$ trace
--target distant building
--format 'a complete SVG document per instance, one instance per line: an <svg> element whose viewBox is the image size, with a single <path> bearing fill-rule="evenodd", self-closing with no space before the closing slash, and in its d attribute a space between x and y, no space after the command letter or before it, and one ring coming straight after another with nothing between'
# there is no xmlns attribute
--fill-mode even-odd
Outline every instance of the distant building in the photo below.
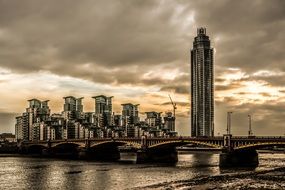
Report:
<svg viewBox="0 0 285 190"><path fill-rule="evenodd" d="M95 114L97 118L98 124L99 127L103 127L107 126L111 124L112 106L112 100L113 96L109 97L102 95L97 96L91 97L95 99Z"/></svg>
<svg viewBox="0 0 285 190"><path fill-rule="evenodd" d="M131 124L127 126L126 129L126 136L129 137L139 137L139 127L132 124Z"/></svg>
<svg viewBox="0 0 285 190"><path fill-rule="evenodd" d="M63 115L65 119L72 120L77 119L81 119L83 111L83 107L82 102L83 97L79 98L76 98L72 96L66 96L68 97L63 97L65 101L64 106L64 108Z"/></svg>
<svg viewBox="0 0 285 190"><path fill-rule="evenodd" d="M154 111L150 112L145 112L147 117L146 118L145 120L147 124L151 127L157 127L155 128L160 129L162 125L162 123L161 112L157 112Z"/></svg>
<svg viewBox="0 0 285 190"><path fill-rule="evenodd" d="M56 129L54 127L48 126L47 125L46 132L46 139L44 140L55 140L59 138L56 138Z"/></svg>
<svg viewBox="0 0 285 190"><path fill-rule="evenodd" d="M117 115L113 114L112 118L113 122L112 123L113 125L118 127L122 127L123 125L122 115L118 115L117 113Z"/></svg>
<svg viewBox="0 0 285 190"><path fill-rule="evenodd" d="M80 124L80 123L72 121L68 121L67 124L66 128L67 130L67 139L78 139L79 137L79 130L81 125Z"/></svg>
<svg viewBox="0 0 285 190"><path fill-rule="evenodd" d="M15 128L16 139L23 140L31 140L35 139L34 137L37 132L37 127L34 126L39 125L40 122L43 122L47 120L50 115L50 110L48 106L48 100L44 101L41 101L37 99L32 99L27 101L29 102L29 108L26 108L26 112L21 115L23 116L20 116L16 117L16 121Z"/></svg>
<svg viewBox="0 0 285 190"><path fill-rule="evenodd" d="M171 112L167 112L165 116L164 117L164 127L165 129L170 131L173 132L176 130L175 127L175 118L172 114Z"/></svg>
<svg viewBox="0 0 285 190"><path fill-rule="evenodd" d="M94 124L95 122L95 113L93 112L86 112L84 115L84 123L89 124Z"/></svg>
<svg viewBox="0 0 285 190"><path fill-rule="evenodd" d="M15 135L14 135L11 133L3 133L1 134L0 135L0 142L11 142L9 143L13 142L17 142L16 141Z"/></svg>
<svg viewBox="0 0 285 190"><path fill-rule="evenodd" d="M126 126L131 124L135 124L139 123L139 113L138 108L139 104L135 104L127 103L125 104L121 104L123 108L122 111L122 115L123 125Z"/></svg>
<svg viewBox="0 0 285 190"><path fill-rule="evenodd" d="M213 55L213 50L210 43L209 36L206 35L206 28L197 28L197 35L194 39L193 45L193 49L191 51L191 136L195 137L198 136L213 136L214 132L214 73L213 62L214 64Z"/></svg>
<svg viewBox="0 0 285 190"><path fill-rule="evenodd" d="M46 133L44 140L48 140L52 138L57 139L63 139L64 130L66 127L66 122L67 122L61 114L52 114L49 118L45 123L45 128L44 130Z"/></svg>
<svg viewBox="0 0 285 190"><path fill-rule="evenodd" d="M34 141L36 141L40 139L40 128L41 122L35 122L37 123L33 123L32 131L32 135L31 139Z"/></svg>
<svg viewBox="0 0 285 190"><path fill-rule="evenodd" d="M37 99L32 99L27 101L29 101L29 106L26 110L27 115L28 113L29 136L29 140L33 140L37 139L36 135L38 135L39 128L38 127L41 121L46 121L47 119L50 115L50 110L48 105L48 101L50 100L42 101L41 101Z"/></svg>
<svg viewBox="0 0 285 190"><path fill-rule="evenodd" d="M23 119L24 120L23 116L19 116L17 117L16 118L15 131L16 139L23 140L28 140L28 135L27 133L25 137L24 131L25 127L24 128L24 123Z"/></svg>
<svg viewBox="0 0 285 190"><path fill-rule="evenodd" d="M140 104L122 104L122 115L116 114L112 111L112 97L107 97L103 95L93 97L95 100L95 112L83 112L82 98L76 98L72 96L64 97L64 102L62 114L50 114L50 110L48 105L48 101L42 101L35 99L29 100L29 106L21 116L16 117L15 132L17 141L42 141L66 139L78 139L101 138L128 137L154 136L159 137L163 137L169 135L169 130L163 127L161 112L146 112L147 117L145 121L140 121L138 108Z"/></svg>

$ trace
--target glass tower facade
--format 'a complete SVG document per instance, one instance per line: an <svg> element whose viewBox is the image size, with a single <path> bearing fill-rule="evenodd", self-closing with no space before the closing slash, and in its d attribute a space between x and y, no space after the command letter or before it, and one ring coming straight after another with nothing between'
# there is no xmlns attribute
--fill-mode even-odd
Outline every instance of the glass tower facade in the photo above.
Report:
<svg viewBox="0 0 285 190"><path fill-rule="evenodd" d="M206 34L206 28L197 28L197 35L194 39L193 45L193 49L191 51L191 137L208 136L214 136L214 82L213 53L213 49L211 46L209 38Z"/></svg>

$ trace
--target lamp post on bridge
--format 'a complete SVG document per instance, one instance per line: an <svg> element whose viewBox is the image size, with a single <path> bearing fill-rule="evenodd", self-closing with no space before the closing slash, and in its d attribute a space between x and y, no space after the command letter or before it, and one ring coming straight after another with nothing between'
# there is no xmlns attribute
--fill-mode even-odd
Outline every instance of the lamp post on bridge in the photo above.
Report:
<svg viewBox="0 0 285 190"><path fill-rule="evenodd" d="M232 150L231 137L232 137L231 132L231 114L234 112L227 112L227 135L226 133L223 137L224 140L223 145L225 150L229 152Z"/></svg>
<svg viewBox="0 0 285 190"><path fill-rule="evenodd" d="M228 135L231 134L231 114L234 112L227 112L227 133Z"/></svg>
<svg viewBox="0 0 285 190"><path fill-rule="evenodd" d="M252 119L251 115L248 115L249 128L248 135L248 136L252 136L253 134L251 126L252 120Z"/></svg>

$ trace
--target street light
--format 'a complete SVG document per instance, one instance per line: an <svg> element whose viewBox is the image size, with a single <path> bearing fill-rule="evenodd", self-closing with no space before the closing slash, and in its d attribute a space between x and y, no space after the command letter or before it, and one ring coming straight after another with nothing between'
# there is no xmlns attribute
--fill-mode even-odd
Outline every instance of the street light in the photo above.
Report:
<svg viewBox="0 0 285 190"><path fill-rule="evenodd" d="M227 134L231 134L231 114L234 112L227 112Z"/></svg>
<svg viewBox="0 0 285 190"><path fill-rule="evenodd" d="M252 119L251 115L248 115L249 128L248 135L248 136L252 136L253 134L251 126L252 120Z"/></svg>

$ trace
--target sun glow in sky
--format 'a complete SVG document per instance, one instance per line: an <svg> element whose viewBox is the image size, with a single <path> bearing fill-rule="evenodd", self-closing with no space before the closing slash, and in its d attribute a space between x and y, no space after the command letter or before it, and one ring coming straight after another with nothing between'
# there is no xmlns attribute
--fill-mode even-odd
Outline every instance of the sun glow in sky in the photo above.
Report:
<svg viewBox="0 0 285 190"><path fill-rule="evenodd" d="M220 89L219 94L217 94L216 99L221 101L228 97L236 99L235 104L238 105L249 103L258 104L262 104L268 101L276 101L282 97L282 89L284 92L285 87L273 87L267 82L263 80L258 79L254 79L254 77L263 76L267 77L272 76L276 76L281 75L270 71L263 71L265 70L258 71L252 74L252 77L239 69L235 68L229 68L224 74L219 77L220 80L215 84L219 87L225 87L224 89Z"/></svg>

